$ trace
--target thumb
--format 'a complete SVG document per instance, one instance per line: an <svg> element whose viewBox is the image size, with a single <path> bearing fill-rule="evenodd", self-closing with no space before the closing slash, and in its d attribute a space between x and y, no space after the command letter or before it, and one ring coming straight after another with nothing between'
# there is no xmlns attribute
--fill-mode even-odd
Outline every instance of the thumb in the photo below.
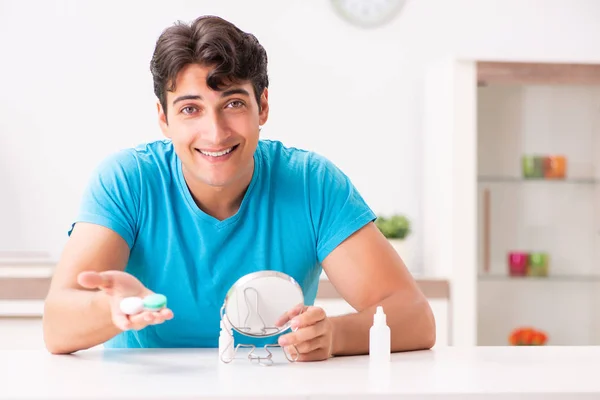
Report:
<svg viewBox="0 0 600 400"><path fill-rule="evenodd" d="M86 271L79 274L77 280L80 285L85 288L90 289L98 289L106 291L108 294L112 294L112 290L114 286L114 282L113 275L109 273L103 272L99 273L94 271Z"/></svg>
<svg viewBox="0 0 600 400"><path fill-rule="evenodd" d="M78 275L78 283L85 288L92 289L99 289L111 296L123 297L132 296L141 297L153 293L148 289L136 278L132 275L123 271L117 270L108 270L103 272L87 271L83 272Z"/></svg>
<svg viewBox="0 0 600 400"><path fill-rule="evenodd" d="M103 274L93 271L85 271L80 273L77 277L77 282L82 286L87 289L102 289L111 288L113 285L112 276Z"/></svg>

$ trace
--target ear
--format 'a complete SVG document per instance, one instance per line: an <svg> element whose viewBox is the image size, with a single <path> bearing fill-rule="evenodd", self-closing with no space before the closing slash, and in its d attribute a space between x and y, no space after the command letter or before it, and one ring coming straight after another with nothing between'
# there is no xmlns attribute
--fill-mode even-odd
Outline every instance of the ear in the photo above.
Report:
<svg viewBox="0 0 600 400"><path fill-rule="evenodd" d="M168 126L167 116L160 102L161 101L157 101L157 105L158 119L159 125L162 132L165 137L170 138L170 136Z"/></svg>
<svg viewBox="0 0 600 400"><path fill-rule="evenodd" d="M261 96L260 101L259 123L260 126L264 125L267 122L268 118L269 111L268 96L268 90L269 89L265 88Z"/></svg>

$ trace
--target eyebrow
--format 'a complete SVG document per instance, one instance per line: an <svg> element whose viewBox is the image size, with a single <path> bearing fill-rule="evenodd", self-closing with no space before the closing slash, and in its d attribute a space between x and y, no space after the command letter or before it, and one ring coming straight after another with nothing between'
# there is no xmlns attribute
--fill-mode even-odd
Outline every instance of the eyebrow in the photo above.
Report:
<svg viewBox="0 0 600 400"><path fill-rule="evenodd" d="M231 95L238 94L244 95L249 97L250 95L248 91L242 88L235 88L228 90L224 91L221 95L221 97L226 97Z"/></svg>
<svg viewBox="0 0 600 400"><path fill-rule="evenodd" d="M202 97L199 95L182 95L184 96L180 96L175 99L174 98L173 105L174 105L178 102L188 100L202 100Z"/></svg>
<svg viewBox="0 0 600 400"><path fill-rule="evenodd" d="M239 94L244 95L250 97L250 95L248 91L242 88L236 88L228 90L222 92L221 97L225 97L230 96L235 94ZM178 102L188 100L202 100L202 97L199 95L182 95L173 100L173 105L174 105Z"/></svg>

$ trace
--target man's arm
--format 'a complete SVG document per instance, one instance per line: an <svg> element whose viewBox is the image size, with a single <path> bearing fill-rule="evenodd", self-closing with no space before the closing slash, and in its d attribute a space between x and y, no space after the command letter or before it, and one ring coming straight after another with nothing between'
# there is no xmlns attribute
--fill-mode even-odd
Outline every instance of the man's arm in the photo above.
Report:
<svg viewBox="0 0 600 400"><path fill-rule="evenodd" d="M91 291L82 289L76 280L80 272L88 271L124 270L129 256L129 249L125 241L115 232L107 228L93 224L77 223L65 247L54 273L48 294L45 301L43 320L44 341L48 350L53 353L69 353L79 350L89 348L104 342L121 332L112 322L109 296L103 291Z"/></svg>
<svg viewBox="0 0 600 400"><path fill-rule="evenodd" d="M44 338L47 349L54 354L70 353L100 344L126 330L140 330L149 325L159 324L174 317L172 311L166 307L157 311L147 310L131 316L125 315L120 309L120 302L123 298L131 296L143 297L153 293L148 289L134 276L124 272L129 256L129 247L121 236L108 228L99 225L84 223L78 223L73 231L54 274L49 292L46 299L43 322Z"/></svg>
<svg viewBox="0 0 600 400"><path fill-rule="evenodd" d="M369 330L373 323L373 315L378 305L383 306L391 332L391 351L401 351L433 348L436 339L435 322L429 303L406 268L400 257L375 225L371 222L348 238L329 254L322 263L323 268L332 284L346 301L359 312L330 318L333 327L332 348L332 355L342 355L365 354L369 352Z"/></svg>

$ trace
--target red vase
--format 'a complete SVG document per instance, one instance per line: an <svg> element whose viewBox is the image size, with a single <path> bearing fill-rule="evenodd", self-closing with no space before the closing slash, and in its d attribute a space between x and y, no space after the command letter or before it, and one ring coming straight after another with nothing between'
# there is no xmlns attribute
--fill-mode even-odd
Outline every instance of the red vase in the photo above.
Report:
<svg viewBox="0 0 600 400"><path fill-rule="evenodd" d="M528 256L527 252L509 252L508 257L509 275L514 276L524 276L527 274Z"/></svg>

